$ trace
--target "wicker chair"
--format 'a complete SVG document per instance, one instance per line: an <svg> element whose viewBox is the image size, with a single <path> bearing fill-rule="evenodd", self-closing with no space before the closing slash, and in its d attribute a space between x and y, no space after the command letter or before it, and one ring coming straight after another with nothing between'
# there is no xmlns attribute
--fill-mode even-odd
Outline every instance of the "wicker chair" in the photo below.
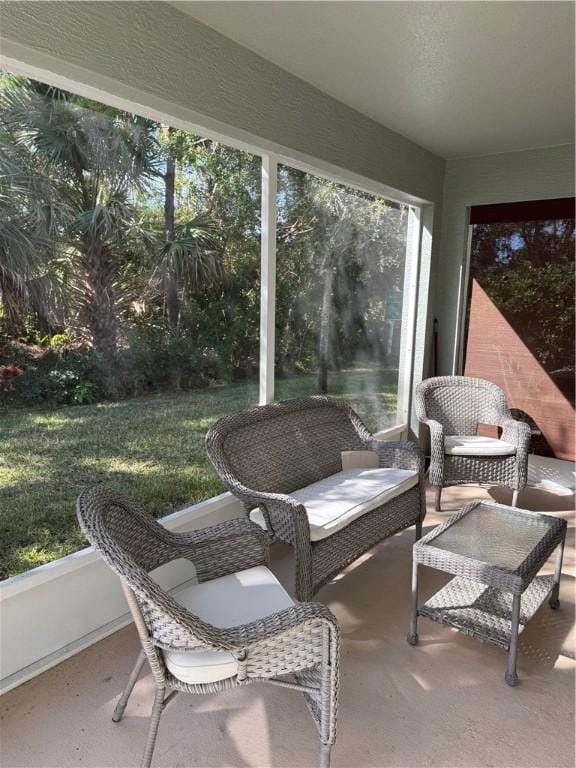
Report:
<svg viewBox="0 0 576 768"><path fill-rule="evenodd" d="M526 485L528 452L531 435L530 427L526 423L513 419L507 405L504 393L497 385L482 379L455 376L430 378L417 385L415 396L415 408L418 419L429 427L431 436L431 458L429 479L436 492L436 510L440 509L442 487L470 483L501 485L510 487L513 491L513 506L517 505L519 491ZM476 435L478 423L499 426L502 430L501 439L480 436Z"/></svg>
<svg viewBox="0 0 576 768"><path fill-rule="evenodd" d="M419 539L425 511L423 474L424 468L423 456L417 447L408 442L385 442L375 439L348 404L320 396L315 396L258 407L222 418L209 431L206 438L206 449L213 464L229 491L241 501L247 514L267 528L272 536L291 545L295 551L295 592L299 600L309 600L319 588L373 546L394 533L414 525ZM342 475L342 451L370 450L378 453L380 468L374 496L363 508L358 504L351 515L343 515L332 528L312 525L310 490L320 483L328 484L328 505L342 501L342 492L338 482ZM331 510L323 507L318 514L321 519L330 518Z"/></svg>
<svg viewBox="0 0 576 768"><path fill-rule="evenodd" d="M319 603L296 604L267 568L268 558L268 538L256 525L245 520L235 520L190 533L172 533L121 495L99 485L82 493L77 502L77 514L84 534L120 578L143 648L112 718L119 722L145 660L149 663L156 686L156 690L142 766L150 766L161 714L169 698L179 691L195 694L212 693L261 681L302 692L321 735L321 766L328 766L335 735L339 669L339 629L333 614ZM194 583L173 596L161 588L150 572L167 563L181 559L196 572Z"/></svg>

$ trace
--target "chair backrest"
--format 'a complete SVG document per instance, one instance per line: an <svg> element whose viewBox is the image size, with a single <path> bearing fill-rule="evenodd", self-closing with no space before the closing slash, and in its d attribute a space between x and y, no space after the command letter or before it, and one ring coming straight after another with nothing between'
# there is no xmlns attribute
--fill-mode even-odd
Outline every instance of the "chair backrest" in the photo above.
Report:
<svg viewBox="0 0 576 768"><path fill-rule="evenodd" d="M130 583L168 560L172 553L172 547L166 541L166 531L156 520L136 506L133 502L123 495L102 485L97 485L82 492L77 501L77 515L80 525L88 540L101 555L111 569Z"/></svg>
<svg viewBox="0 0 576 768"><path fill-rule="evenodd" d="M288 493L341 471L341 451L361 449L370 434L361 420L348 404L320 396L314 396L258 407L222 418L212 426L206 437L206 450L217 471L232 492L234 479L254 491Z"/></svg>
<svg viewBox="0 0 576 768"><path fill-rule="evenodd" d="M447 435L475 435L478 423L499 424L504 418L510 417L504 393L496 384L479 378L452 376L454 377L433 377L422 382L416 387L415 407L418 418L429 418L437 421L443 425Z"/></svg>
<svg viewBox="0 0 576 768"><path fill-rule="evenodd" d="M150 577L148 572L180 556L167 530L123 495L103 486L98 485L81 492L77 502L77 516L81 527L87 538L109 566L122 580L129 606L154 673L163 666L158 651L147 643L148 632L160 644L173 646L204 647L207 625L180 605ZM182 631L181 616L185 619L188 629L186 635Z"/></svg>

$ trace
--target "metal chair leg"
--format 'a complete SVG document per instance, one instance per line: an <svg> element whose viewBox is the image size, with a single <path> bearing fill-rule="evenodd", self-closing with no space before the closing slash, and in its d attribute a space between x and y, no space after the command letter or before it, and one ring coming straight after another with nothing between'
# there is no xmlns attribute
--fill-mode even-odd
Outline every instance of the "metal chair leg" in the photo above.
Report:
<svg viewBox="0 0 576 768"><path fill-rule="evenodd" d="M513 493L512 505L513 507L517 507L519 492L519 490L514 490Z"/></svg>
<svg viewBox="0 0 576 768"><path fill-rule="evenodd" d="M435 489L435 511L441 511L441 500L442 488L440 487Z"/></svg>
<svg viewBox="0 0 576 768"><path fill-rule="evenodd" d="M331 745L321 744L320 764L320 768L330 768Z"/></svg>
<svg viewBox="0 0 576 768"><path fill-rule="evenodd" d="M140 651L140 652L134 667L131 673L125 688L116 705L112 718L113 722L119 722L122 718L132 691L138 678L146 658L144 651Z"/></svg>
<svg viewBox="0 0 576 768"><path fill-rule="evenodd" d="M150 718L146 745L141 763L141 768L150 768L157 735L160 718L164 707L164 701L165 689L158 687L156 690L154 702Z"/></svg>

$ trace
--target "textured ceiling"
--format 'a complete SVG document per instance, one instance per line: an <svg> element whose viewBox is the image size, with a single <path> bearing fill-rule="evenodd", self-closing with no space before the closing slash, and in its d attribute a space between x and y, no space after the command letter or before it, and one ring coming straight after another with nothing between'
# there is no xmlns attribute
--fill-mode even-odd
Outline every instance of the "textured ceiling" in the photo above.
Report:
<svg viewBox="0 0 576 768"><path fill-rule="evenodd" d="M570 2L230 2L173 2L178 8L336 98L443 157L478 155L569 143L574 141L574 4Z"/></svg>

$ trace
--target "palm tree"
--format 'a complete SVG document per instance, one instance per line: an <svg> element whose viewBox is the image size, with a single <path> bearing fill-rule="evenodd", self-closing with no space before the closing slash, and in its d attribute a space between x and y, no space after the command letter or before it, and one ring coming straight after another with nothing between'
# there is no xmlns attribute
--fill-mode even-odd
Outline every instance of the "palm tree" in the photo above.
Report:
<svg viewBox="0 0 576 768"><path fill-rule="evenodd" d="M164 242L159 250L155 275L159 275L165 291L167 316L172 329L178 328L180 317L180 294L191 295L197 291L221 283L225 277L225 272L218 243L218 224L206 215L198 215L183 221L176 221L175 191L178 163L181 159L183 149L189 140L189 135L167 126L162 126L161 135L165 157L164 188Z"/></svg>
<svg viewBox="0 0 576 768"><path fill-rule="evenodd" d="M57 284L45 267L59 221L63 221L67 213L65 206L55 204L51 180L34 172L29 164L27 154L12 142L3 122L0 120L0 297L2 301L4 328L12 338L17 337L24 329L24 320L27 314L34 314L48 328L54 321L54 310L56 306ZM0 75L0 86L4 79Z"/></svg>
<svg viewBox="0 0 576 768"><path fill-rule="evenodd" d="M134 195L145 191L158 174L158 152L154 124L131 114L106 108L71 94L17 77L9 76L4 78L0 109L1 132L4 145L11 147L12 154L19 156L28 172L29 189L34 190L25 209L59 209L67 215L60 216L53 229L42 235L61 250L71 262L69 298L73 304L79 329L93 348L109 359L114 353L117 345L118 315L117 279L120 264L131 237L138 233L139 224L133 205ZM4 209L2 238L4 272L3 300L10 295L10 280L16 276L20 293L29 273L37 271L44 250L36 238L23 236L19 241L10 225L22 211L7 213Z"/></svg>

